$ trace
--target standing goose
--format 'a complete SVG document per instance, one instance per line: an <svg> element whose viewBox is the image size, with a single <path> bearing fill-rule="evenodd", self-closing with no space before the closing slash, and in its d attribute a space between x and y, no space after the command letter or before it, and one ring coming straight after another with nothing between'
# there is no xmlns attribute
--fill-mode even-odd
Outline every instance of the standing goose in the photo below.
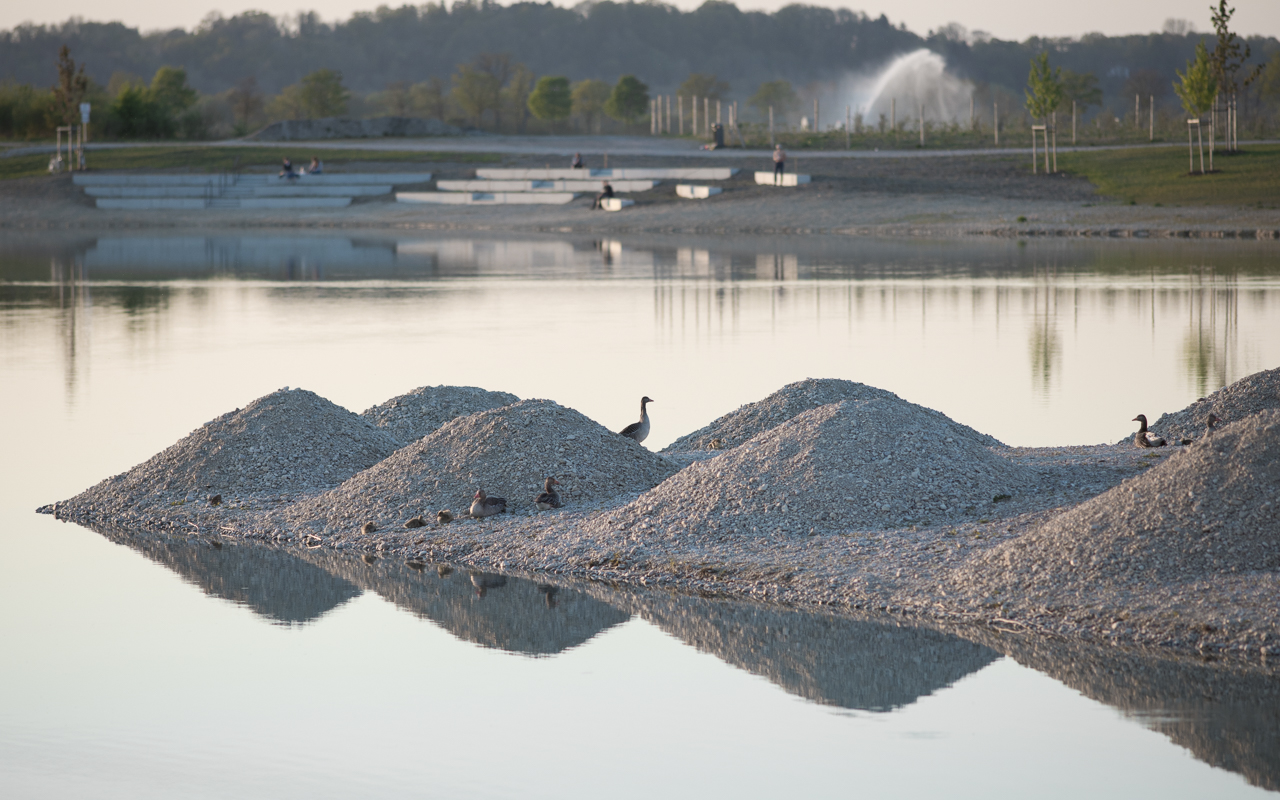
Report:
<svg viewBox="0 0 1280 800"><path fill-rule="evenodd" d="M647 436L650 430L650 421L647 412L646 405L651 402L655 402L651 398L644 396L641 401L641 412L639 421L630 424L620 431L621 435L632 439L638 443L642 443Z"/></svg>
<svg viewBox="0 0 1280 800"><path fill-rule="evenodd" d="M547 477L544 486L544 492L538 495L535 499L535 505L537 509L542 511L561 508L562 504L560 497L553 487L555 485L560 485L560 482L553 477Z"/></svg>
<svg viewBox="0 0 1280 800"><path fill-rule="evenodd" d="M1221 420L1216 414L1210 413L1206 420L1206 435L1212 434Z"/></svg>
<svg viewBox="0 0 1280 800"><path fill-rule="evenodd" d="M1135 433L1134 442L1136 446L1145 448L1166 446L1166 442L1164 439L1149 433L1147 426L1148 424L1145 415L1140 414L1132 420L1140 422L1140 429Z"/></svg>
<svg viewBox="0 0 1280 800"><path fill-rule="evenodd" d="M479 518L501 513L506 510L506 502L504 498L496 497L488 497L483 489L479 489L474 496L470 511L471 516Z"/></svg>

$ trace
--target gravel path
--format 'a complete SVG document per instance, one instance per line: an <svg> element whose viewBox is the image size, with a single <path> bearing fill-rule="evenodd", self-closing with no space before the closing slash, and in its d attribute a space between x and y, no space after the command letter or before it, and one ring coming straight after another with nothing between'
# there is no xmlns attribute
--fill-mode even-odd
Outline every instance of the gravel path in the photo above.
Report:
<svg viewBox="0 0 1280 800"><path fill-rule="evenodd" d="M528 400L456 418L391 455L385 431L306 392L278 392L215 421L150 461L48 510L70 520L207 537L233 537L312 549L461 564L479 570L556 575L806 606L882 611L1090 640L1259 659L1280 656L1280 525L1276 511L1280 489L1280 410L1236 420L1197 444L1148 450L1122 444L1050 448L1011 448L894 395L857 384L811 380L793 384L683 440L698 443L721 426L720 448L678 461L652 452L549 400ZM189 501L194 491L216 483L250 490L283 473L306 482L280 494L251 494L219 506ZM476 488L506 496L514 512L479 520L435 521L440 508L464 513ZM564 483L565 509L538 513L530 503L547 474ZM340 460L328 472L306 472L294 458L307 447ZM289 460L240 463L265 443ZM1223 395L1237 398L1260 379L1253 375ZM322 449L334 442L359 443L360 453ZM231 455L236 468L194 469ZM335 477L376 460L335 488ZM424 525L406 528L405 522L421 514Z"/></svg>

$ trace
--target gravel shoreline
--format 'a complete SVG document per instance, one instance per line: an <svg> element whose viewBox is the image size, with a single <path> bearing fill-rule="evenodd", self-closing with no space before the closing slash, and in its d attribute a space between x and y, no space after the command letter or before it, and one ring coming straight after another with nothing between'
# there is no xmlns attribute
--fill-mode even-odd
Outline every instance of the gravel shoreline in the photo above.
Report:
<svg viewBox="0 0 1280 800"><path fill-rule="evenodd" d="M343 552L568 579L583 579L804 607L881 612L1096 642L1273 662L1280 656L1280 501L1280 370L1271 370L1224 389L1213 406L1225 424L1189 446L1141 449L1130 443L1015 449L880 390L845 381L801 381L680 441L710 449L653 453L550 401L528 400L493 409L492 394L427 387L452 399L474 397L477 409L427 404L437 429L369 467L366 456L309 472L297 452L334 439L327 425L367 447L386 447L383 430L302 390L282 390L210 423L139 467L41 511L78 523L198 537L211 543L237 539L317 552ZM509 493L510 514L439 523L440 509L463 515L471 490L488 484ZM567 507L540 513L530 503L543 474L561 476ZM213 438L224 468L202 470L183 485L173 462L176 453L207 465ZM304 431L273 423L272 408L292 418L299 403L326 410ZM292 491L270 482L261 492L255 474L278 475L280 463L298 464ZM248 448L268 466L244 468Z"/></svg>

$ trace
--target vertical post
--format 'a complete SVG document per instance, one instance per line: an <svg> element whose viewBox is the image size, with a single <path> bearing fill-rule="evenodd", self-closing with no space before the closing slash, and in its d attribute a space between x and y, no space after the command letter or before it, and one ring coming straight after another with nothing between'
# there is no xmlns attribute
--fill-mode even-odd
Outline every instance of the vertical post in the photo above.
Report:
<svg viewBox="0 0 1280 800"><path fill-rule="evenodd" d="M851 110L851 106L846 106L846 118L845 122L846 144L846 149L851 149L851 139L850 137L851 133L850 129L852 121Z"/></svg>
<svg viewBox="0 0 1280 800"><path fill-rule="evenodd" d="M684 126L683 103L682 97L677 94L677 100L679 128L679 135L684 136Z"/></svg>
<svg viewBox="0 0 1280 800"><path fill-rule="evenodd" d="M891 98L890 128L896 134L897 130L896 123L896 98Z"/></svg>
<svg viewBox="0 0 1280 800"><path fill-rule="evenodd" d="M721 100L717 100L716 111L716 124L722 124L721 111Z"/></svg>
<svg viewBox="0 0 1280 800"><path fill-rule="evenodd" d="M994 142L995 146L999 147L999 126L998 105L998 101L993 102L993 116Z"/></svg>
<svg viewBox="0 0 1280 800"><path fill-rule="evenodd" d="M705 97L703 99L703 128L704 136L709 136L711 133L709 98Z"/></svg>
<svg viewBox="0 0 1280 800"><path fill-rule="evenodd" d="M1076 130L1077 106L1075 99L1072 102L1072 144L1073 146L1077 143Z"/></svg>
<svg viewBox="0 0 1280 800"><path fill-rule="evenodd" d="M1037 148L1036 125L1031 127L1032 143L1032 153L1033 175L1037 174L1038 155Z"/></svg>
<svg viewBox="0 0 1280 800"><path fill-rule="evenodd" d="M774 124L774 110L772 105L770 105L768 114L769 118L769 126L770 146L773 147L776 143Z"/></svg>
<svg viewBox="0 0 1280 800"><path fill-rule="evenodd" d="M925 144L925 128L923 114L923 105L922 101L918 101L919 127L919 133L920 145L922 148Z"/></svg>
<svg viewBox="0 0 1280 800"><path fill-rule="evenodd" d="M1154 141L1154 96L1149 96L1149 141Z"/></svg>
<svg viewBox="0 0 1280 800"><path fill-rule="evenodd" d="M970 100L970 129L972 130L974 126L975 118L975 102L974 97L971 93Z"/></svg>
<svg viewBox="0 0 1280 800"><path fill-rule="evenodd" d="M664 116L667 134L671 134L670 103L671 98L669 95L665 97L665 112Z"/></svg>
<svg viewBox="0 0 1280 800"><path fill-rule="evenodd" d="M813 115L813 129L815 133L820 133L819 114L819 102L817 98L814 98L813 103L814 114Z"/></svg>
<svg viewBox="0 0 1280 800"><path fill-rule="evenodd" d="M1211 142L1209 152L1209 170L1211 173L1214 169L1213 157L1214 159L1214 146L1216 139L1216 128L1215 124L1216 120L1215 115L1211 114L1210 125L1210 136Z"/></svg>
<svg viewBox="0 0 1280 800"><path fill-rule="evenodd" d="M1057 175L1057 111L1053 111L1053 174Z"/></svg>
<svg viewBox="0 0 1280 800"><path fill-rule="evenodd" d="M1205 174L1202 127L1197 119L1197 135L1199 146L1200 155L1201 175Z"/></svg>
<svg viewBox="0 0 1280 800"><path fill-rule="evenodd" d="M698 134L698 108L697 110L698 100L697 95L693 96L691 105L692 107L692 124L691 131L692 135L696 137Z"/></svg>
<svg viewBox="0 0 1280 800"><path fill-rule="evenodd" d="M1135 93L1135 128L1140 130L1140 95Z"/></svg>
<svg viewBox="0 0 1280 800"><path fill-rule="evenodd" d="M649 105L648 114L650 118L650 135L655 135L656 131L656 115L655 108L656 100L651 98L649 101Z"/></svg>

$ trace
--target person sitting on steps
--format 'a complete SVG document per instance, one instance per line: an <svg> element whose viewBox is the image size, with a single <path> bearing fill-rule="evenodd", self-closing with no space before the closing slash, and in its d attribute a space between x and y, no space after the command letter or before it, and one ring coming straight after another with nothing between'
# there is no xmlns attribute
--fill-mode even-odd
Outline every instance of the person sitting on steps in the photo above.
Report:
<svg viewBox="0 0 1280 800"><path fill-rule="evenodd" d="M291 179L296 179L300 176L294 170L291 160L287 156L282 159L282 168L278 177L293 180Z"/></svg>
<svg viewBox="0 0 1280 800"><path fill-rule="evenodd" d="M323 174L323 167L322 163L318 158L313 156L309 167L306 174L314 175Z"/></svg>
<svg viewBox="0 0 1280 800"><path fill-rule="evenodd" d="M584 164L580 153L575 153L572 160L571 165L571 169L584 169Z"/></svg>
<svg viewBox="0 0 1280 800"><path fill-rule="evenodd" d="M601 192L597 194L592 210L603 209L603 200L614 198L614 190L608 181L604 181Z"/></svg>
<svg viewBox="0 0 1280 800"><path fill-rule="evenodd" d="M776 143L772 157L775 165L774 172L774 185L781 185L781 178L785 173L785 166L786 154L780 143Z"/></svg>

